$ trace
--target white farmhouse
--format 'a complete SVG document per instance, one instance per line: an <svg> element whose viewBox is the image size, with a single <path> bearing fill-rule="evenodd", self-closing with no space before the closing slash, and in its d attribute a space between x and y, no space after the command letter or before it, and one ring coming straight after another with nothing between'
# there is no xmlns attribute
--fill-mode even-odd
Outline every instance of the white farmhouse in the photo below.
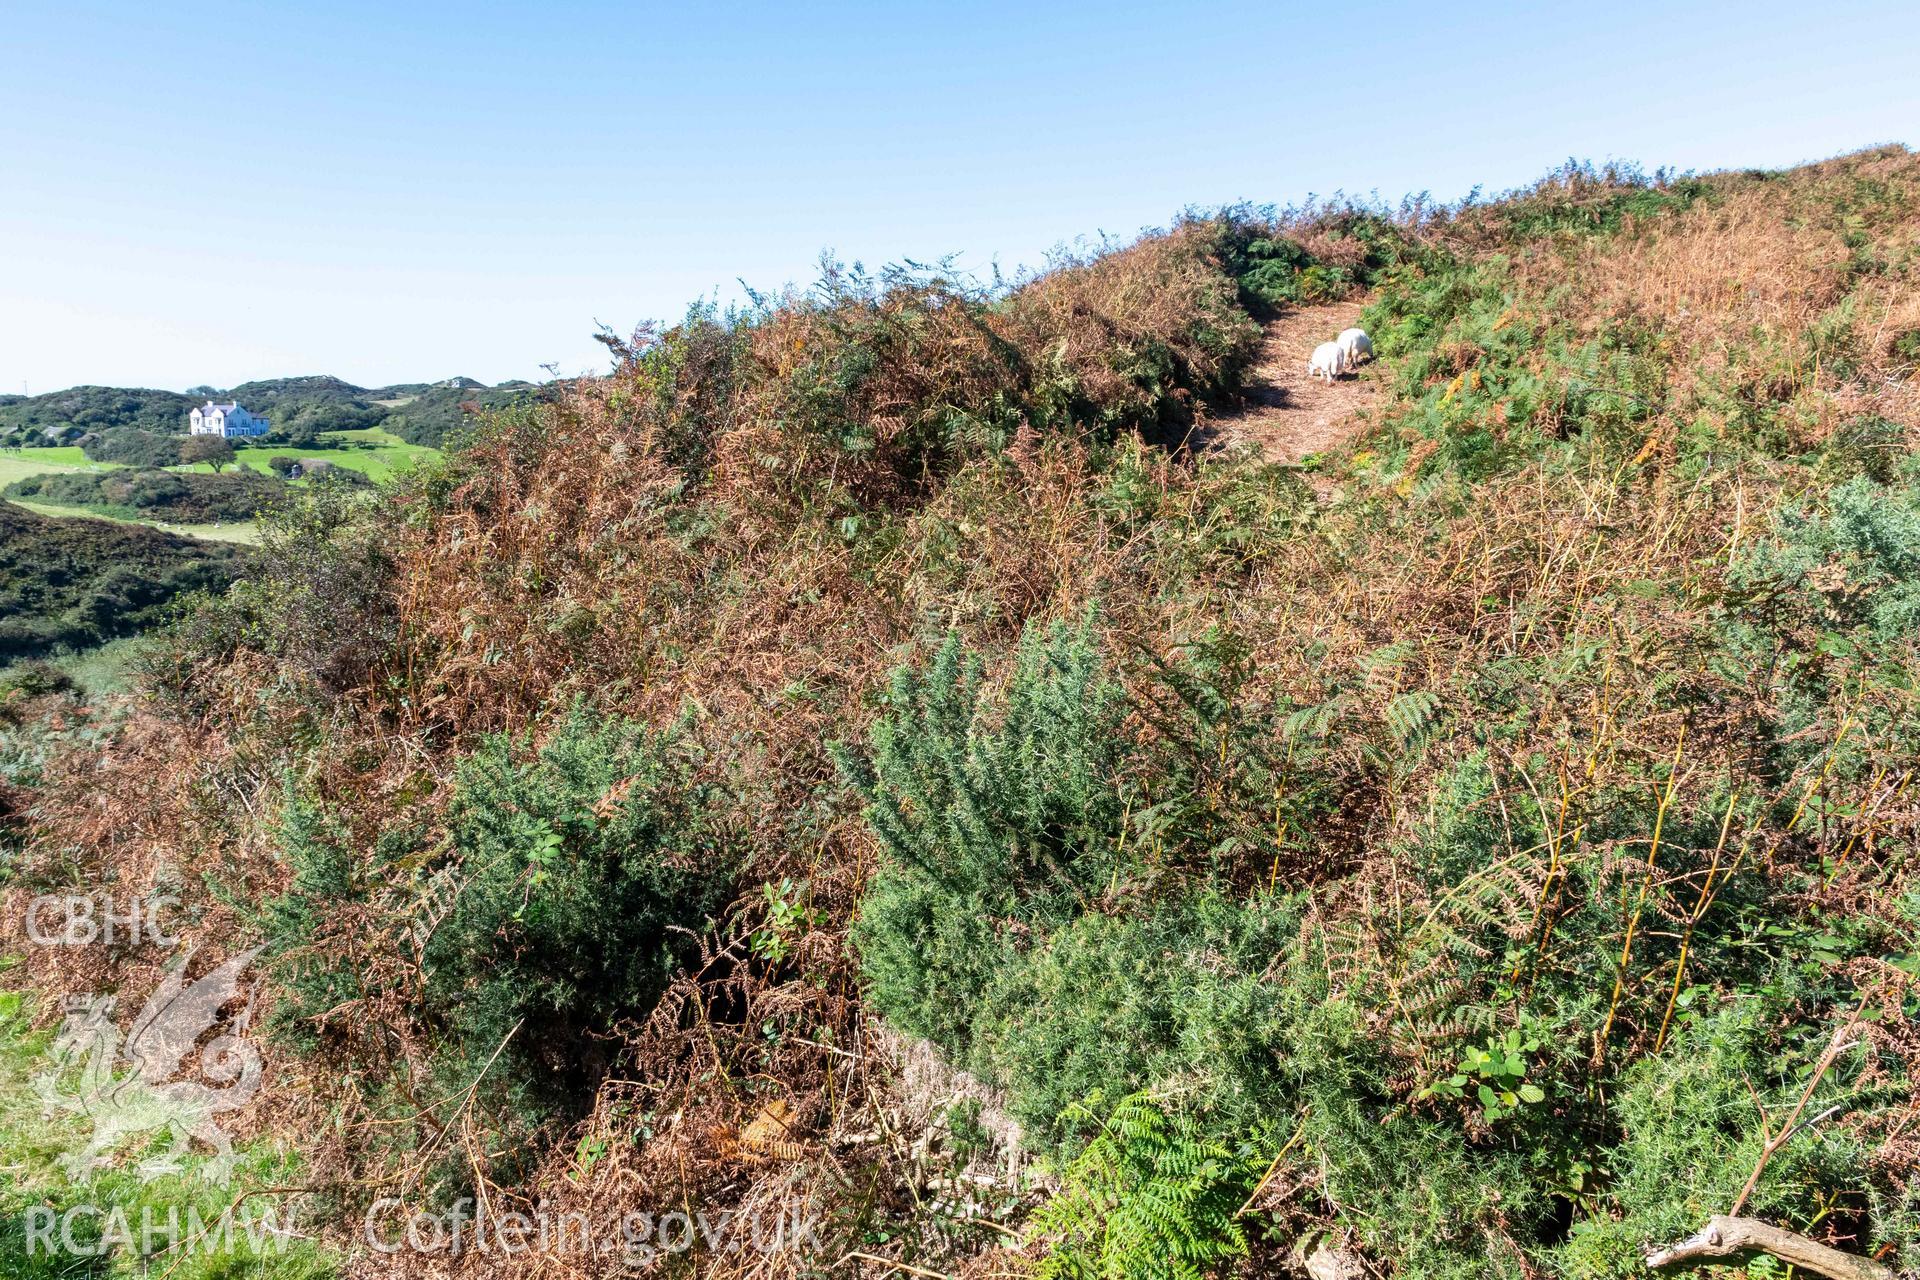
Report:
<svg viewBox="0 0 1920 1280"><path fill-rule="evenodd" d="M264 435L270 430L270 422L266 418L253 415L236 403L219 404L209 400L206 404L190 412L190 434L230 437L252 437Z"/></svg>

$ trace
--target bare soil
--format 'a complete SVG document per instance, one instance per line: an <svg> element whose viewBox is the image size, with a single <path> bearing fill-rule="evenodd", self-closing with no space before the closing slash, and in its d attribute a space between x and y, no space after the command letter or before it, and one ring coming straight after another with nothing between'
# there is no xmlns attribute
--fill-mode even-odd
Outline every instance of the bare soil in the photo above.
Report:
<svg viewBox="0 0 1920 1280"><path fill-rule="evenodd" d="M1243 409L1210 422L1208 443L1216 448L1251 443L1268 461L1293 463L1338 447L1366 427L1366 411L1377 396L1372 360L1330 385L1307 374L1307 363L1315 347L1355 324L1367 301L1364 296L1336 303L1291 309L1266 327Z"/></svg>

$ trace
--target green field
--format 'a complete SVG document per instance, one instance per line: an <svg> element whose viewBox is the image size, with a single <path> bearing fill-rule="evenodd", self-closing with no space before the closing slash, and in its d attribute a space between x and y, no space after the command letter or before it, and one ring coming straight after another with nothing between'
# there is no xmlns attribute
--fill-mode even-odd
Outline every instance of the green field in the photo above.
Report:
<svg viewBox="0 0 1920 1280"><path fill-rule="evenodd" d="M78 448L66 447L46 447L0 452L0 486L35 475L51 472L70 472L86 470L104 465L90 463Z"/></svg>
<svg viewBox="0 0 1920 1280"><path fill-rule="evenodd" d="M409 444L379 427L360 430L328 433L321 438L329 443L320 447L251 447L238 450L238 463L261 473L271 473L269 458L278 455L322 459L361 473L378 482L427 458L439 457L440 451L431 447ZM51 471L73 471L118 466L90 461L79 447L30 447L0 453L0 484ZM179 470L209 470L205 463Z"/></svg>
<svg viewBox="0 0 1920 1280"><path fill-rule="evenodd" d="M380 482L427 459L440 456L439 449L408 444L380 428L369 429L328 434L324 439L337 442L339 447L240 449L236 457L239 464L262 474L272 474L269 459L277 455L322 459ZM0 453L0 487L41 473L115 469L119 464L91 462L77 446L26 448ZM157 521L122 521L149 524L166 531L207 540L244 543L258 542L257 528L251 523L175 524ZM19 505L44 515L70 517L82 514L71 508L18 500ZM204 464L172 468L176 470L212 470ZM112 519L96 514L91 518Z"/></svg>
<svg viewBox="0 0 1920 1280"><path fill-rule="evenodd" d="M378 427L348 432L327 433L322 439L339 442L342 447L256 447L238 451L239 464L259 472L271 475L269 459L274 456L322 459L341 467L359 472L376 481L382 481L415 465L424 458L437 458L441 451L430 447L407 444ZM198 466L180 469L205 469Z"/></svg>
<svg viewBox="0 0 1920 1280"><path fill-rule="evenodd" d="M22 499L6 499L21 508L46 516L65 519L96 519L115 523L142 524L173 534L205 540L253 545L259 542L258 526L254 522L194 523L175 523L153 520L138 520L112 516L68 506L63 506Z"/></svg>
<svg viewBox="0 0 1920 1280"><path fill-rule="evenodd" d="M40 661L62 672L90 699L128 691L130 669L143 641L140 636L124 636L78 652L61 652ZM21 669L19 665L0 664L0 688L5 688L11 678L17 678Z"/></svg>
<svg viewBox="0 0 1920 1280"><path fill-rule="evenodd" d="M48 463L82 468L99 465L87 458L82 449L76 446L50 446L25 448L16 451L21 457Z"/></svg>
<svg viewBox="0 0 1920 1280"><path fill-rule="evenodd" d="M167 532L205 540L251 544L258 542L258 528L253 523L188 524L120 519L67 507L19 499L8 499L23 508L50 517L112 520L118 523L144 523ZM94 470L113 469L118 465L89 462L78 447L42 447L0 453L0 487L31 476L53 472L66 473Z"/></svg>
<svg viewBox="0 0 1920 1280"><path fill-rule="evenodd" d="M323 435L324 439L338 442L383 445L396 445L406 449L418 450L431 453L439 451L423 446L408 445L397 436L381 427L373 427L357 430L328 432ZM394 403L406 403L402 400Z"/></svg>

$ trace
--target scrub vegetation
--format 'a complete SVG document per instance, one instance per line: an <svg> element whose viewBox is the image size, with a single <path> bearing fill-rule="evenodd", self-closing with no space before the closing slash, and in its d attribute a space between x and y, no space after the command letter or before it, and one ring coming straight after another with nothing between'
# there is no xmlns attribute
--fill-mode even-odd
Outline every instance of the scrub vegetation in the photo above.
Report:
<svg viewBox="0 0 1920 1280"><path fill-rule="evenodd" d="M272 1011L261 1132L290 1136L343 1259L372 1200L577 1213L613 1232L627 1211L802 1211L818 1239L777 1257L695 1244L673 1275L883 1274L1193 1277L1282 1273L1313 1253L1409 1280L1644 1275L1643 1253L1736 1210L1892 1268L1920 1269L1920 811L1912 774L1920 754L1920 158L1885 147L1794 170L1683 177L1577 166L1488 202L1209 212L991 290L934 268L830 268L816 286L612 341L615 371L486 417L465 446L368 493L303 485L268 523L253 569L146 647L135 704L96 738L11 753L11 895L62 885L179 886L189 936L216 956L260 944ZM1266 318L1329 299L1363 299L1381 387L1354 439L1308 466L1271 465L1232 445L1232 418ZM525 1256L381 1257L382 1274L593 1276L617 1269L554 1244ZM136 946L92 958L86 980L140 995L155 958ZM70 949L40 948L13 977L39 991L72 986Z"/></svg>

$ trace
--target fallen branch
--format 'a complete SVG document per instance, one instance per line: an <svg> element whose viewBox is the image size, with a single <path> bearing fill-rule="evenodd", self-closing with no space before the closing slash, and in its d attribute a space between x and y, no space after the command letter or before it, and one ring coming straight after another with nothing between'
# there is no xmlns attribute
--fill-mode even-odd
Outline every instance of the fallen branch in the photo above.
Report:
<svg viewBox="0 0 1920 1280"><path fill-rule="evenodd" d="M1892 1270L1869 1259L1842 1252L1798 1234L1754 1219L1715 1215L1703 1230L1687 1239L1646 1255L1645 1264L1651 1270L1676 1264L1722 1259L1745 1253L1764 1252L1800 1268L1837 1280L1895 1280Z"/></svg>
<svg viewBox="0 0 1920 1280"><path fill-rule="evenodd" d="M857 1251L850 1251L840 1261L844 1263L851 1260L858 1260L883 1265L895 1270L918 1276L932 1278L932 1280L953 1280L945 1273L936 1271Z"/></svg>

